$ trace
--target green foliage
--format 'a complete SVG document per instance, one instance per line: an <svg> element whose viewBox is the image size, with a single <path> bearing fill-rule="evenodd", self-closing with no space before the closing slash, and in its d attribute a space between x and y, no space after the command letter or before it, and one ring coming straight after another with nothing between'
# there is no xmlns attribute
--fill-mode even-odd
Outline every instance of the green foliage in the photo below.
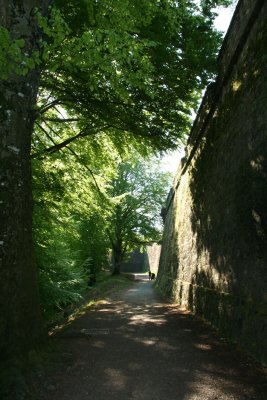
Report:
<svg viewBox="0 0 267 400"><path fill-rule="evenodd" d="M194 1L151 0L118 1L73 0L69 1L57 0L47 19L38 15L39 25L43 33L40 43L41 54L32 58L31 68L42 59L42 75L38 103L35 109L37 117L32 145L33 157L35 211L34 216L34 232L39 270L43 313L48 318L67 304L77 300L86 288L88 278L95 277L107 262L108 250L111 244L117 263L121 261L126 252L132 250L136 246L160 239L161 232L160 209L170 182L168 176L160 173L155 159L149 162L133 155L133 149L146 158L156 151L176 147L182 144L189 129L191 111L196 108L201 91L214 76L216 55L221 36L213 30L212 23L215 16L212 7L224 1L203 1L198 7ZM20 64L24 46L23 40L15 41L16 49L11 47L9 35L5 31L0 62L11 48L11 64Z"/></svg>
<svg viewBox="0 0 267 400"><path fill-rule="evenodd" d="M0 78L5 80L9 78L10 74L14 73L21 76L25 76L36 64L39 60L38 53L34 52L33 54L29 55L25 49L25 41L23 38L17 39L12 39L8 30L2 26L0 26Z"/></svg>
<svg viewBox="0 0 267 400"><path fill-rule="evenodd" d="M86 272L78 263L79 257L77 248L79 239L78 226L75 216L75 210L71 198L70 190L68 170L64 165L58 163L57 160L50 160L45 163L40 164L36 162L33 164L34 176L34 195L35 199L34 216L34 234L36 245L36 257L39 270L41 301L41 306L44 317L49 320L61 309L68 304L77 301L80 297L86 286Z"/></svg>
<svg viewBox="0 0 267 400"><path fill-rule="evenodd" d="M137 247L144 246L152 242L160 241L162 232L162 222L160 214L161 208L164 201L171 182L171 177L169 173L164 173L160 171L159 164L156 159L146 160L136 156L131 155L127 160L119 163L117 169L117 176L110 182L110 187L107 192L110 197L110 212L108 216L108 223L107 230L111 244L113 254L115 273L119 272L120 265L127 253L133 250Z"/></svg>
<svg viewBox="0 0 267 400"><path fill-rule="evenodd" d="M99 210L99 211L95 213L88 218L82 221L79 232L80 232L80 257L85 260L84 265L89 273L89 281L95 279L103 267L107 267L108 263L107 254L108 256L109 242L106 233L105 228L106 224L105 215L105 210Z"/></svg>
<svg viewBox="0 0 267 400"><path fill-rule="evenodd" d="M54 106L61 105L67 112L68 116L74 116L78 121L74 125L81 133L80 139L93 135L109 135L114 145L120 148L123 139L134 146L138 143L159 150L176 147L182 145L190 126L191 111L197 107L199 97L207 83L212 79L216 70L216 56L221 36L211 27L215 14L212 10L213 6L225 2L219 1L205 1L198 7L194 1L179 1L165 0L160 2L156 0L114 1L107 0L99 2L89 0L64 2L59 0L51 11L50 19L40 19L40 24L44 32L43 45L43 71L41 83L41 99L39 113L42 120L48 121L51 110L55 111ZM77 140L69 128L67 140ZM58 137L55 141L57 146L64 144Z"/></svg>
<svg viewBox="0 0 267 400"><path fill-rule="evenodd" d="M74 304L81 300L82 296L86 288L86 276L78 269L71 268L69 265L63 263L61 264L57 263L52 266L43 266L43 269L39 269L39 279L41 302L41 309L45 321L51 322L63 308L70 304Z"/></svg>
<svg viewBox="0 0 267 400"><path fill-rule="evenodd" d="M87 287L88 279L97 277L102 268L107 266L107 259L109 243L106 233L105 187L110 179L114 176L117 155L108 138L103 136L98 142L93 137L84 145L78 141L49 157L33 159L34 231L37 261L39 270L42 312L46 319L50 320L54 315L68 304L77 301ZM36 135L33 144L34 152L38 152L39 146L46 145L54 137L67 135L68 133L60 129L60 124L50 131L44 124L37 124L36 129Z"/></svg>
<svg viewBox="0 0 267 400"><path fill-rule="evenodd" d="M118 231L123 232L122 244L124 252L148 241L160 239L161 229L160 208L165 199L167 187L170 183L168 174L160 174L156 160L146 161L125 148L120 156L108 136L102 135L97 142L93 136L85 143L77 142L43 159L33 158L33 181L35 205L34 210L34 232L37 260L39 269L42 309L44 317L49 320L66 305L77 301L85 290L89 279L97 277L100 271L108 265L107 258L111 244L118 243ZM41 124L38 128L38 139L34 143L36 153L41 143L46 143L57 134L56 130L46 132ZM127 161L121 163L121 156ZM60 131L60 136L66 133Z"/></svg>

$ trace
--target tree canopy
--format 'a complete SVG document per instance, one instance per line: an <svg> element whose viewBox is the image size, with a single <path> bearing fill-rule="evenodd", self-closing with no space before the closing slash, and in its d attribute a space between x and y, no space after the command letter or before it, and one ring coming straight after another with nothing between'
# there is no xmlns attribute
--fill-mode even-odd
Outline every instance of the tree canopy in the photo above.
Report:
<svg viewBox="0 0 267 400"><path fill-rule="evenodd" d="M38 141L38 151L52 152L61 149L75 140L93 136L97 141L100 135L107 135L118 148L130 142L140 148L147 146L159 150L164 150L181 145L189 129L191 112L195 109L202 90L213 78L216 71L216 57L221 37L213 28L212 23L215 15L211 8L226 1L202 1L199 7L195 1L152 0L148 1L99 1L91 0L65 2L58 0L51 12L50 19L40 18L40 24L45 34L41 44L43 63L38 107L36 111L39 122L46 126L52 137L43 145ZM67 112L61 116L58 111L59 106ZM63 138L58 135L59 131L65 131ZM51 135L52 130L57 130L57 136ZM72 127L66 131L63 127L67 125Z"/></svg>

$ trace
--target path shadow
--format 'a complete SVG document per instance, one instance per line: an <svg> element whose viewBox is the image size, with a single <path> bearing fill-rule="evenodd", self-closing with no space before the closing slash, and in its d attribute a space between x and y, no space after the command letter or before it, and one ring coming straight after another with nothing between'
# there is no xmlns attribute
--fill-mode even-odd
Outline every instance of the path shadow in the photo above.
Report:
<svg viewBox="0 0 267 400"><path fill-rule="evenodd" d="M263 386L267 381L246 365L246 361L232 348L228 347L213 334L207 326L187 312L179 310L175 305L165 303L153 289L151 283L143 281L135 284L123 294L116 294L84 316L78 319L66 330L55 336L53 340L57 342L62 353L71 352L73 357L71 366L65 366L63 361L53 377L57 390L48 399L53 400L83 400L88 399L103 400L109 398L120 400L130 399L155 400L213 400L217 399L224 400L265 400ZM81 330L88 331L89 335L77 335Z"/></svg>

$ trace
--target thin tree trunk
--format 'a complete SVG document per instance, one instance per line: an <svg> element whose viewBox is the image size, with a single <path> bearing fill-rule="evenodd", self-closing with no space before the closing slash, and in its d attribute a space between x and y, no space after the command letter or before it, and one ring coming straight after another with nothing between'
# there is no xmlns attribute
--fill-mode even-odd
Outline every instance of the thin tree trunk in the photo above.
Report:
<svg viewBox="0 0 267 400"><path fill-rule="evenodd" d="M117 275L121 273L121 267L124 257L124 252L122 244L122 242L120 239L115 245L114 244L112 249L113 251L113 270L112 275Z"/></svg>
<svg viewBox="0 0 267 400"><path fill-rule="evenodd" d="M114 259L113 270L112 275L116 275L120 274L121 270L121 261L122 261L118 254L114 254Z"/></svg>
<svg viewBox="0 0 267 400"><path fill-rule="evenodd" d="M0 342L0 353L2 358L8 358L20 355L32 347L41 334L41 325L36 266L34 256L32 234L32 199L30 149L34 120L33 105L35 104L39 81L40 70L36 69L24 77L13 76L6 81L0 81L1 100L0 109L0 189L1 193L0 204ZM34 8L43 5L41 1L33 0L0 0L0 24L9 30L13 38L23 37L26 43L25 51L29 54L37 47L38 34L37 25L34 16Z"/></svg>

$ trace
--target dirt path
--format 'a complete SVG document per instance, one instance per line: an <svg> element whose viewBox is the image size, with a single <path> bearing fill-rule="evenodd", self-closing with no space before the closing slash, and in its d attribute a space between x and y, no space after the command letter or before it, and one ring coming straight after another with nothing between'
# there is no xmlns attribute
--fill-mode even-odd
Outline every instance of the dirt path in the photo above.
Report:
<svg viewBox="0 0 267 400"><path fill-rule="evenodd" d="M157 294L148 280L136 283L128 290L112 296L107 303L97 307L73 323L69 328L54 339L59 343L60 356L54 372L46 385L46 391L39 393L38 399L53 400L178 400L267 400L267 384L266 375L262 374L256 367L247 363L244 358L230 346L225 345L207 326L188 313L180 311L175 306L165 303Z"/></svg>

